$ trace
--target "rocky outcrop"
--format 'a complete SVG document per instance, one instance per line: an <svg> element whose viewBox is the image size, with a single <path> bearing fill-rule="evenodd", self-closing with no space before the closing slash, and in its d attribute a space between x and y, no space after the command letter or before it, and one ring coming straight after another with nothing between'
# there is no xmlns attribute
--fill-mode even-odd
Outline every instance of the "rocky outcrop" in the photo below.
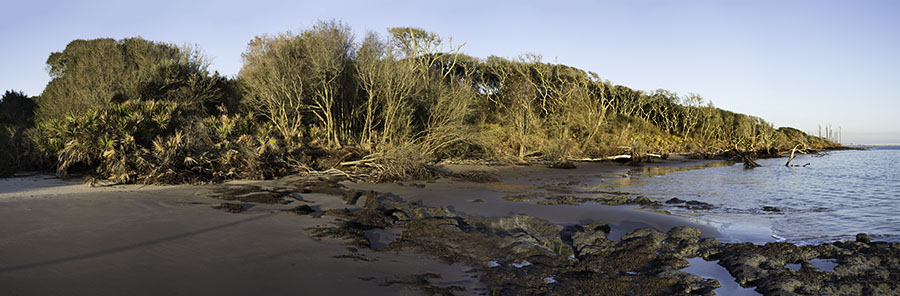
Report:
<svg viewBox="0 0 900 296"><path fill-rule="evenodd" d="M376 194L371 198L367 198L364 208L356 211L331 211L327 214L339 217L337 225L315 229L317 237L335 236L349 239L362 246L369 246L363 235L367 229L401 227L405 230L387 246L387 250L410 251L431 255L449 262L463 262L475 267L481 274L481 280L491 287L490 293L496 295L512 295L535 294L558 295L594 294L599 295L620 295L631 293L655 295L678 294L707 295L720 286L718 282L678 271L689 264L685 259L698 256L704 248L714 247L707 241L701 240L699 229L692 227L677 227L666 233L643 229L628 233L618 243L605 237L610 230L608 224L597 222L563 227L538 218L521 215L493 218L462 215L445 208L426 208L382 194ZM704 241L708 246L702 247Z"/></svg>
<svg viewBox="0 0 900 296"><path fill-rule="evenodd" d="M215 194L218 198L256 203L283 203L287 196L302 201L292 191L333 194L342 197L347 205L356 205L365 200L361 208L324 210L325 214L337 218L335 224L313 229L316 237L338 237L358 246L370 247L367 231L393 230L400 233L386 246L387 250L423 253L451 262L462 262L474 267L492 295L713 295L720 282L679 271L689 265L687 259L699 257L720 262L743 287L751 287L765 295L900 295L900 243L873 242L867 234L858 234L856 241L804 246L781 242L756 245L750 243L724 244L714 238L702 238L699 229L687 226L675 227L664 233L651 229L639 229L626 234L618 241L608 239L609 225L600 221L577 225L561 226L531 216L481 217L463 215L443 207L423 207L387 194L346 190L333 179L308 180L285 188L267 188L255 186L230 186ZM712 205L675 198L665 203L689 207L707 207ZM245 204L225 203L216 208L234 212L244 211ZM302 215L318 211L313 207L302 205L289 210ZM631 203L647 203L642 197L632 198L619 194L612 197ZM441 293L472 292L446 288ZM579 202L574 198L559 198L557 202Z"/></svg>
<svg viewBox="0 0 900 296"><path fill-rule="evenodd" d="M764 245L754 245L749 243L724 245L714 257L731 273L742 286L748 287L755 286L757 291L765 295L791 295L800 294L829 295L900 295L900 244L880 242L836 242L812 246L798 246L788 243L768 243ZM827 266L816 266L819 262L834 263ZM789 264L799 266L799 269L789 268Z"/></svg>

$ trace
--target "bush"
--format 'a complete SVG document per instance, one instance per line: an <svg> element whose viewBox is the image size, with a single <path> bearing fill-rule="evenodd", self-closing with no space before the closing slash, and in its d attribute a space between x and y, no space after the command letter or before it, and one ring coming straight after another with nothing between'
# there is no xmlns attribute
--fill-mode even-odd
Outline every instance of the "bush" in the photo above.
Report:
<svg viewBox="0 0 900 296"><path fill-rule="evenodd" d="M216 181L231 178L260 178L273 175L280 168L277 163L261 164L267 155L280 152L273 151L274 141L267 138L268 132L264 129L260 129L250 117L238 115L224 115L204 117L193 108L180 103L170 102L132 100L94 109L84 113L42 123L43 137L42 148L58 155L57 170L60 175L65 175L72 171L88 171L96 178L109 180L120 183L190 183Z"/></svg>
<svg viewBox="0 0 900 296"><path fill-rule="evenodd" d="M10 176L17 171L37 168L40 158L32 143L30 129L33 125L33 116L36 105L33 99L20 92L6 91L0 100L0 177Z"/></svg>

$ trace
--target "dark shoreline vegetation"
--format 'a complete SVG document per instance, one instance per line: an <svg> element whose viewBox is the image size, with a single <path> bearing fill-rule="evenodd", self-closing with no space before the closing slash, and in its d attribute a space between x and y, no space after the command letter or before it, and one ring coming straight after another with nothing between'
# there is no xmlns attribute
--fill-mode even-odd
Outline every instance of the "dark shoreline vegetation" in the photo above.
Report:
<svg viewBox="0 0 900 296"><path fill-rule="evenodd" d="M41 95L29 98L22 93L7 91L0 105L0 177L27 170L55 170L61 177L71 173L86 174L91 181L106 180L116 183L193 183L240 179L262 179L299 173L337 170L375 181L428 177L435 173L428 164L449 160L468 160L503 163L550 163L565 164L574 159L595 159L615 155L631 155L635 159L678 152L694 153L698 157L749 155L774 155L797 147L810 150L839 148L840 144L790 128L775 128L760 118L718 109L698 95L681 96L665 90L643 92L603 80L596 74L563 65L544 63L539 55L524 55L510 60L494 56L482 60L464 54L452 42L418 28L392 28L386 36L370 32L358 42L346 25L329 20L297 33L254 37L243 56L244 65L237 77L227 78L207 70L208 61L196 48L149 41L140 38L76 40L47 59L47 69L52 78Z"/></svg>

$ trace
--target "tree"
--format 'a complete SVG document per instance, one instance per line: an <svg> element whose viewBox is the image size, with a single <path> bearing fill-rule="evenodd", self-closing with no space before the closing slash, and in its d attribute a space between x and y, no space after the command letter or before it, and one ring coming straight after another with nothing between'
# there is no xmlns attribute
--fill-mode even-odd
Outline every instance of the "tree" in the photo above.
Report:
<svg viewBox="0 0 900 296"><path fill-rule="evenodd" d="M94 108L105 106L113 102L120 102L131 99L173 101L206 108L202 110L214 110L218 105L227 104L223 89L227 82L216 74L209 73L207 69L208 62L196 48L188 46L180 47L169 44L149 41L139 38L117 40L111 39L76 40L69 43L64 51L52 53L46 62L51 79L37 102L39 106L37 120L42 121L64 118L69 115L79 114Z"/></svg>
<svg viewBox="0 0 900 296"><path fill-rule="evenodd" d="M249 43L247 51L242 54L244 64L238 75L239 80L246 88L245 104L267 119L289 145L293 145L299 142L304 127L303 114L307 108L304 104L304 96L305 86L304 69L300 67L305 57L305 47L301 38L288 32L274 37L265 35L256 37Z"/></svg>
<svg viewBox="0 0 900 296"><path fill-rule="evenodd" d="M10 91L6 91L0 99L0 176L7 176L24 167L34 167L39 159L33 146L28 134L27 129L33 126L33 116L36 105L33 99L29 97L22 92Z"/></svg>
<svg viewBox="0 0 900 296"><path fill-rule="evenodd" d="M702 118L702 110L701 108L704 103L703 97L694 93L689 93L689 95L683 98L681 102L683 106L682 109L682 135L685 140L691 136L698 124Z"/></svg>
<svg viewBox="0 0 900 296"><path fill-rule="evenodd" d="M333 147L341 147L340 137L342 133L340 124L348 122L350 113L354 105L353 99L347 96L352 92L341 93L343 87L353 87L350 77L352 66L352 45L353 39L348 26L335 21L323 21L301 34L303 48L305 53L304 66L312 95L309 106L325 130L329 144Z"/></svg>
<svg viewBox="0 0 900 296"><path fill-rule="evenodd" d="M399 49L393 45L392 41L383 39L376 33L369 33L357 51L356 67L358 79L366 97L364 125L361 142L366 146L370 146L376 142L380 146L389 146L408 136L411 132L412 116L412 107L410 102L421 86L414 59L405 59ZM376 132L380 126L380 133Z"/></svg>
<svg viewBox="0 0 900 296"><path fill-rule="evenodd" d="M33 99L29 97L22 92L10 91L8 89L0 99L0 123L5 123L13 125L31 126L33 122L34 111L37 106Z"/></svg>
<svg viewBox="0 0 900 296"><path fill-rule="evenodd" d="M393 44L399 51L402 55L402 58L413 59L417 61L415 65L423 81L427 81L431 68L438 64L439 61L447 56L450 57L436 73L443 79L447 77L452 71L458 60L460 51L463 45L454 46L451 39L445 42L444 39L435 33L426 31L420 28L404 27L389 28L389 32L393 38Z"/></svg>

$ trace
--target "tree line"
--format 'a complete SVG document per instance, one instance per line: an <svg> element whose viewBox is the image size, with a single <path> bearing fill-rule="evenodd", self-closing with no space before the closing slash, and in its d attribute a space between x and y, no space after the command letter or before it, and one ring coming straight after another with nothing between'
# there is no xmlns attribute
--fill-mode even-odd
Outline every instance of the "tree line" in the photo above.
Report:
<svg viewBox="0 0 900 296"><path fill-rule="evenodd" d="M75 171L114 182L169 183L204 182L235 178L266 178L299 172L318 171L351 166L382 180L426 175L426 164L449 159L471 159L512 163L552 161L627 153L694 152L710 156L730 150L778 152L800 145L810 149L834 147L835 143L789 128L776 129L763 119L719 109L697 94L683 96L664 90L645 92L602 80L597 74L572 67L544 62L538 54L527 54L513 58L491 57L481 59L466 55L452 40L418 28L392 28L385 34L370 32L358 41L348 26L336 21L322 21L298 33L255 36L242 55L243 65L237 77L225 77L208 69L209 61L197 48L145 40L140 38L76 40L49 56L46 67L52 79L40 95L32 98L20 92L7 91L0 104L1 175L28 169L54 168L61 176Z"/></svg>

